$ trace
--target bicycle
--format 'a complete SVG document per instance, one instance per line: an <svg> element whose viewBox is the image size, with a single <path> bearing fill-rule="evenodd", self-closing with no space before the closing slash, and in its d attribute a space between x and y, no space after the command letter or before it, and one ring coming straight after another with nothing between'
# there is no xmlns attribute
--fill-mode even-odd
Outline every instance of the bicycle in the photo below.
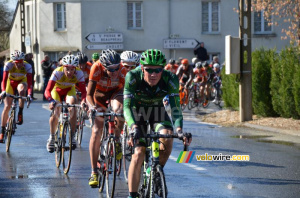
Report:
<svg viewBox="0 0 300 198"><path fill-rule="evenodd" d="M71 127L70 123L69 118L70 117L68 108L71 107L77 107L81 106L77 104L72 104L64 103L64 101L63 100L61 104L57 104L56 107L62 106L61 107L61 113L59 118L58 125L57 129L55 133L55 145L54 143L55 149L55 155L56 167L59 168L62 161L63 166L63 170L66 175L69 172L71 163L72 153L72 140ZM51 113L50 118L53 114L54 112L54 108Z"/></svg>
<svg viewBox="0 0 300 198"><path fill-rule="evenodd" d="M188 93L190 89L190 87L187 89L184 88L184 84L182 83L180 83L179 91L180 101L180 106L182 111L184 111L184 110L186 107L188 103Z"/></svg>
<svg viewBox="0 0 300 198"><path fill-rule="evenodd" d="M212 102L221 109L222 109L221 103L222 99L222 88L221 90L222 84L221 79L218 77L217 76L214 80L214 81L211 86L210 91L212 101L213 100L215 100L215 102ZM217 84L217 88L216 86Z"/></svg>
<svg viewBox="0 0 300 198"><path fill-rule="evenodd" d="M164 173L160 164L159 163L159 153L160 143L159 138L179 138L177 134L160 134L159 132L155 132L149 128L148 126L148 130L150 129L150 132L148 132L145 138L146 138L147 145L149 145L150 146L146 148L146 151L144 163L144 169L142 175L142 183L138 191L139 197L146 198L150 198L155 197L155 193L160 197L166 198L167 196L167 190L165 178ZM184 137L188 138L192 138L192 135L189 133L184 133ZM184 151L188 150L188 146L184 146ZM159 191L156 189L160 189ZM159 182L155 181L158 180ZM160 182L160 187L159 185ZM154 186L157 185L159 186Z"/></svg>
<svg viewBox="0 0 300 198"><path fill-rule="evenodd" d="M27 108L29 108L30 102L29 98L27 97L20 96L8 94L6 94L6 97L10 97L13 98L10 115L9 115L7 123L5 128L5 132L4 136L3 141L6 142L6 152L9 152L10 147L11 143L12 135L14 135L17 128L16 123L16 117L17 103L18 99L23 99L27 101ZM1 99L0 104L2 104L3 100L4 99Z"/></svg>
<svg viewBox="0 0 300 198"><path fill-rule="evenodd" d="M94 120L96 116L100 116L104 117L104 123L102 135L101 139L100 152L97 163L98 182L99 192L103 192L105 182L106 190L107 197L112 197L114 196L116 176L118 171L120 171L121 167L121 160L116 160L116 138L114 134L115 124L115 116L121 117L124 115L121 113L116 113L109 111L111 112L96 112L91 115L92 121L91 126L95 125L94 124Z"/></svg>
<svg viewBox="0 0 300 198"><path fill-rule="evenodd" d="M133 154L133 147L128 145L127 143L129 139L130 139L129 134L127 123L124 123L124 126L121 135L122 152L123 154L122 161L124 176L126 182L128 182L128 171L131 159L131 155Z"/></svg>
<svg viewBox="0 0 300 198"><path fill-rule="evenodd" d="M83 129L85 125L86 116L86 112L85 110L86 106L84 103L83 108L81 106L77 107L77 113L76 111L77 116L75 117L77 118L76 125L76 129L75 138L77 141L79 146L80 144L81 146L82 141Z"/></svg>

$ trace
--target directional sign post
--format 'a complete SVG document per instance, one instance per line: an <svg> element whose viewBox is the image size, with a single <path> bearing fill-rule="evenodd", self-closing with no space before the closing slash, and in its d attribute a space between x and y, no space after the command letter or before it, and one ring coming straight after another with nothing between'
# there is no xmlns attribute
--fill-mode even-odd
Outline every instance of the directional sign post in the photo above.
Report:
<svg viewBox="0 0 300 198"><path fill-rule="evenodd" d="M164 48L167 49L177 49L190 48L194 48L200 43L195 39L165 39L163 40L164 44Z"/></svg>
<svg viewBox="0 0 300 198"><path fill-rule="evenodd" d="M116 43L123 42L123 34L121 33L90 33L86 38L89 42L93 42L106 43Z"/></svg>
<svg viewBox="0 0 300 198"><path fill-rule="evenodd" d="M105 49L109 49L122 50L123 48L123 44L119 44L120 43L116 44L105 44L91 45L87 45L86 48L92 50Z"/></svg>

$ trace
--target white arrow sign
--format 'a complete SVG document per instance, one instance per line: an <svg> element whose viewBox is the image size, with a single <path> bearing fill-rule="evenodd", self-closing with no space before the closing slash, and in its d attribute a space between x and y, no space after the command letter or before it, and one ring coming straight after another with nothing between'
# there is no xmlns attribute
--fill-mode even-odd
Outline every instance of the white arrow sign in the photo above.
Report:
<svg viewBox="0 0 300 198"><path fill-rule="evenodd" d="M100 44L98 45L87 45L86 48L91 50L94 49L114 49L118 50L121 49L119 50L123 49L123 44Z"/></svg>
<svg viewBox="0 0 300 198"><path fill-rule="evenodd" d="M199 42L195 39L165 39L163 40L164 44L164 48L170 49L185 48L195 48L198 44Z"/></svg>
<svg viewBox="0 0 300 198"><path fill-rule="evenodd" d="M85 38L89 41L92 42L108 43L123 42L123 34L121 33L92 33L90 34Z"/></svg>

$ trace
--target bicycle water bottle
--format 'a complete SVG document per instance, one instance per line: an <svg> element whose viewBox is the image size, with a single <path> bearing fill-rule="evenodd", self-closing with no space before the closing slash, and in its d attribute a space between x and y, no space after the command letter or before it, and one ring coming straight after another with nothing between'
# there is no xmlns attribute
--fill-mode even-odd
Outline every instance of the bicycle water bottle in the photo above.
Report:
<svg viewBox="0 0 300 198"><path fill-rule="evenodd" d="M151 169L150 165L146 170L146 176L149 177L150 175Z"/></svg>

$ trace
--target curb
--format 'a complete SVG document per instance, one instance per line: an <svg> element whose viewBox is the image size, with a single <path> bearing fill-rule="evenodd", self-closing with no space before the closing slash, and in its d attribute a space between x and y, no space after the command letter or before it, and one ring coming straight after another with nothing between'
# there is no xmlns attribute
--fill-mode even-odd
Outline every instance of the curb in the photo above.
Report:
<svg viewBox="0 0 300 198"><path fill-rule="evenodd" d="M299 131L293 130L289 130L276 128L264 126L252 124L246 123L245 123L242 125L250 128L251 128L267 131L278 133L287 134L289 135L300 136L300 135Z"/></svg>

